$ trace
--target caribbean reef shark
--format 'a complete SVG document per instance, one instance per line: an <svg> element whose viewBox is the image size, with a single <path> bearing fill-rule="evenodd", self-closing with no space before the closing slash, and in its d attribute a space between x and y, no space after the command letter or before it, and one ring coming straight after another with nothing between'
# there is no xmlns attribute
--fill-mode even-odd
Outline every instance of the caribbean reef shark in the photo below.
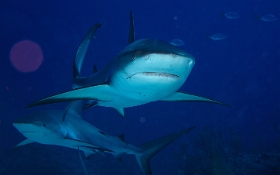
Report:
<svg viewBox="0 0 280 175"><path fill-rule="evenodd" d="M95 69L94 74L88 77L80 77L80 71L88 46L96 31L102 24L97 24L98 27L93 27L88 33L81 44L77 52L74 64L75 73L73 75L75 79L74 84L75 89L45 98L27 105L26 107L31 107L39 105L61 102L79 100L93 100L96 102L91 106L100 106L111 107L115 109L124 117L124 108L136 106L157 101L198 101L215 103L225 105L224 103L206 98L178 91L184 83L189 75L195 63L195 59L192 55L178 47L163 41L155 39L142 39L135 41L134 22L132 13L130 13L130 28L128 41L129 45L124 48L115 59L111 60L102 70L98 71Z"/></svg>
<svg viewBox="0 0 280 175"><path fill-rule="evenodd" d="M194 127L187 128L169 135L149 142L136 147L124 141L123 135L117 137L109 135L87 122L81 118L81 112L84 104L80 101L76 101L74 102L70 102L68 106L65 110L49 111L41 111L22 118L17 119L13 124L27 139L17 145L16 147L25 145L34 142L50 145L56 145L80 150L84 152L87 158L88 157L95 153L110 153L120 160L120 156L123 154L131 154L135 156L140 167L146 175L151 175L152 173L149 163L150 159L165 147L184 134L186 134L194 128ZM63 122L62 117L66 113L65 119Z"/></svg>

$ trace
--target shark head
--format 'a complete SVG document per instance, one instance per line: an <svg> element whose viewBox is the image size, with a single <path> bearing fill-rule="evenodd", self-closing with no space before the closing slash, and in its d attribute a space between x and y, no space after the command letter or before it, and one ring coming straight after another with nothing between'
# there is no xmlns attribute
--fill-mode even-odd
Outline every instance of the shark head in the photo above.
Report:
<svg viewBox="0 0 280 175"><path fill-rule="evenodd" d="M121 52L115 60L115 63L110 78L110 84L121 92L124 92L131 97L134 92L139 100L139 92L146 101L148 98L155 99L159 99L158 94L154 92L160 88L160 94L164 97L173 93L181 87L186 80L192 69L195 63L195 60L193 56L180 48L164 41L151 39L142 39L134 42L129 45L123 50Z"/></svg>
<svg viewBox="0 0 280 175"><path fill-rule="evenodd" d="M40 111L42 112L34 113L34 114L17 119L13 124L18 130L20 132L27 138L35 142L41 143L44 144L52 144L58 140L62 138L64 127L63 129L63 125L59 124L61 123L58 118L53 116L53 111Z"/></svg>

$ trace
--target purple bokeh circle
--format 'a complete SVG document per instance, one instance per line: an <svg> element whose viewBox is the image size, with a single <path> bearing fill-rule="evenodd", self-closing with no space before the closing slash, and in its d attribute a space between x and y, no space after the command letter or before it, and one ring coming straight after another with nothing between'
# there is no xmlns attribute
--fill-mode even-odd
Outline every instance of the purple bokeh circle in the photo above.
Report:
<svg viewBox="0 0 280 175"><path fill-rule="evenodd" d="M43 59L43 54L41 49L39 45L34 42L28 40L24 40L17 43L12 47L10 54L10 59L12 64L18 71L23 72L30 72L35 71L39 68L42 63Z"/></svg>

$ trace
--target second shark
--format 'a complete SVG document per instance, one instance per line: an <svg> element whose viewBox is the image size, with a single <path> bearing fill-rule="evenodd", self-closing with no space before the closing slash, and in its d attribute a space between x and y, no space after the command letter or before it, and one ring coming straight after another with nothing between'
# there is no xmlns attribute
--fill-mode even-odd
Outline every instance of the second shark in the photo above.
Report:
<svg viewBox="0 0 280 175"><path fill-rule="evenodd" d="M123 154L131 154L135 156L138 163L143 172L147 175L151 175L152 173L149 163L150 159L165 147L183 135L191 131L194 127L187 128L169 135L149 142L136 147L124 141L123 136L116 137L109 135L82 119L81 114L83 103L82 101L74 101L76 102L71 102L65 110L41 111L22 118L17 119L13 124L27 139L17 145L17 147L36 142L49 145L56 145L80 150L84 152L87 157L95 153L110 153L120 160L120 156ZM65 120L62 120L63 115L66 115ZM86 169L83 163L83 167L86 173Z"/></svg>

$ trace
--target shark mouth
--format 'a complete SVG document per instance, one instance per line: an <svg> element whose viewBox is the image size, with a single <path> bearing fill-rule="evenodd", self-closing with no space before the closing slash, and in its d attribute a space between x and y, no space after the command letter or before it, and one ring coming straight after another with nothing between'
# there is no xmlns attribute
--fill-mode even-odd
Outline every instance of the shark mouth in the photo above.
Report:
<svg viewBox="0 0 280 175"><path fill-rule="evenodd" d="M31 133L36 134L40 132L28 131L21 131L21 133Z"/></svg>
<svg viewBox="0 0 280 175"><path fill-rule="evenodd" d="M170 78L175 79L180 78L180 77L174 74L167 73L161 72L139 72L141 73L136 73L129 77L128 78L128 79L133 77L136 76L142 76L151 77L166 78Z"/></svg>

